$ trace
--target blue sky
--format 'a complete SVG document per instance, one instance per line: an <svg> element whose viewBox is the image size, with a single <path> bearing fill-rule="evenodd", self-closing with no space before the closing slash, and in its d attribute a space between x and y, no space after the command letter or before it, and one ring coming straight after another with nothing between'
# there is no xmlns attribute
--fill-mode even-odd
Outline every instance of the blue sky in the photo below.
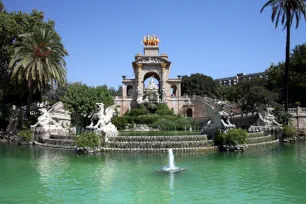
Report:
<svg viewBox="0 0 306 204"><path fill-rule="evenodd" d="M193 73L202 73L217 78L232 76L242 72L251 73L264 71L272 63L277 63L285 59L285 33L281 28L275 29L271 21L271 12L270 7L260 15L260 9L267 0L236 0L232 1L226 0L213 1L201 0L163 0L145 1L135 0L131 1L123 0L90 0L86 1L72 0L4 0L5 8L9 11L21 10L29 13L33 8L44 11L46 19L53 19L56 23L56 29L62 37L64 45L70 54L67 58L68 82L81 81L90 85L101 85L105 84L116 87L121 84L121 75L127 75L127 78L134 78L131 63L134 59L135 54L143 52L142 40L144 35L151 34L157 34L161 40L160 53L167 53L172 64L170 77L175 77L179 75L189 75ZM306 26L303 20L298 30L292 29L291 48L306 41Z"/></svg>

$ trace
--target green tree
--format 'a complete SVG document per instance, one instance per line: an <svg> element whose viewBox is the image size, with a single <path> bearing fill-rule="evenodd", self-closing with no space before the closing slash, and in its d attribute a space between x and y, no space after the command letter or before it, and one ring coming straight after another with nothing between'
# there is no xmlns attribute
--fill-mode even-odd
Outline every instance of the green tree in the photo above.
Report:
<svg viewBox="0 0 306 204"><path fill-rule="evenodd" d="M301 107L306 105L306 48L306 44L302 44L304 45L299 45L294 48L290 56L290 78L288 86L290 91L288 96L288 100L289 106L293 107L296 102L300 102ZM285 63L282 62L276 65L272 64L268 70L268 74L269 80L268 88L274 92L278 92L282 93L282 89L284 81L284 71ZM279 103L283 103L285 97L281 94Z"/></svg>
<svg viewBox="0 0 306 204"><path fill-rule="evenodd" d="M278 94L272 92L268 89L267 88L268 81L264 79L260 78L253 78L249 80L244 80L240 82L235 86L234 85L232 95L231 97L235 102L239 104L241 109L244 111L252 111L256 109L256 104L260 103L262 104L266 104L270 101L274 101L278 98Z"/></svg>
<svg viewBox="0 0 306 204"><path fill-rule="evenodd" d="M120 87L119 85L117 89L113 87L111 87L109 88L109 92L114 96L122 96L122 87L120 84Z"/></svg>
<svg viewBox="0 0 306 204"><path fill-rule="evenodd" d="M48 28L36 27L33 32L20 35L21 40L16 42L14 54L10 62L9 67L12 71L11 77L17 80L17 82L22 83L26 81L28 90L28 94L26 110L26 115L30 116L30 107L32 100L33 93L36 89L41 90L48 84L55 84L60 86L66 83L66 70L65 68L66 64L64 57L68 55L67 51L64 48L63 44L58 40L56 32Z"/></svg>
<svg viewBox="0 0 306 204"><path fill-rule="evenodd" d="M273 24L275 21L275 27L277 27L279 23L280 20L287 32L286 37L286 59L285 63L284 86L284 91L285 107L285 111L288 112L288 88L289 76L290 54L290 34L291 26L294 18L296 21L296 28L298 28L301 17L304 17L305 21L306 19L306 15L305 4L304 0L270 0L262 7L261 12L268 6L272 6L272 20Z"/></svg>
<svg viewBox="0 0 306 204"><path fill-rule="evenodd" d="M77 83L73 83L68 85L67 90L63 97L61 99L65 105L68 110L72 112L72 123L78 127L85 127L90 124L90 119L97 110L96 103L105 103L105 108L113 104L113 97L109 92L106 86L90 87L85 84Z"/></svg>
<svg viewBox="0 0 306 204"><path fill-rule="evenodd" d="M24 86L26 87L26 82L23 84L13 84L10 78L10 73L8 67L11 57L14 52L14 42L20 40L19 35L25 33L32 32L34 27L38 26L42 27L46 27L54 30L54 22L50 20L46 22L44 20L44 13L40 11L34 10L30 13L26 13L21 11L15 12L7 12L4 7L2 1L0 0L0 90L3 90L3 103L10 103L18 105L25 105L28 93ZM57 33L57 38L60 39L59 35Z"/></svg>
<svg viewBox="0 0 306 204"><path fill-rule="evenodd" d="M195 74L191 74L191 76L186 76L186 75L182 77L182 95L188 94L186 95L192 95L194 94L199 96L203 96L216 97L219 95L218 92L219 84L210 77L199 73Z"/></svg>

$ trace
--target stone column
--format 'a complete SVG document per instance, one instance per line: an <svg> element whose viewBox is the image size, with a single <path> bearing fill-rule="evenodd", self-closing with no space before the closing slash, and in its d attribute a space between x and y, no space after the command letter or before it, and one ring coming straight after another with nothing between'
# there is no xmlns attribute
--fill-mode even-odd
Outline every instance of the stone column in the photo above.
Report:
<svg viewBox="0 0 306 204"><path fill-rule="evenodd" d="M125 99L127 95L127 86L124 84L122 84L122 98Z"/></svg>
<svg viewBox="0 0 306 204"><path fill-rule="evenodd" d="M166 84L165 80L166 82L165 77L165 73L167 65L167 63L161 63L161 77L160 81L161 87L161 91L162 91L164 87L166 90Z"/></svg>
<svg viewBox="0 0 306 204"><path fill-rule="evenodd" d="M143 87L141 77L141 73L143 65L144 64L137 63L137 84L136 91L139 86L141 91L143 94Z"/></svg>

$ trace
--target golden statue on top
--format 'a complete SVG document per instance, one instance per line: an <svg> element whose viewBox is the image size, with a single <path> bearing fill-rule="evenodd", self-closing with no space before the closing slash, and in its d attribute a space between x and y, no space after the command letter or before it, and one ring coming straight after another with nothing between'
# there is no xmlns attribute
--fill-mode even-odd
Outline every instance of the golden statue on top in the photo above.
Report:
<svg viewBox="0 0 306 204"><path fill-rule="evenodd" d="M153 35L152 36L148 35L146 36L144 36L144 38L142 42L144 45L158 46L158 45L160 42L159 38L157 36Z"/></svg>

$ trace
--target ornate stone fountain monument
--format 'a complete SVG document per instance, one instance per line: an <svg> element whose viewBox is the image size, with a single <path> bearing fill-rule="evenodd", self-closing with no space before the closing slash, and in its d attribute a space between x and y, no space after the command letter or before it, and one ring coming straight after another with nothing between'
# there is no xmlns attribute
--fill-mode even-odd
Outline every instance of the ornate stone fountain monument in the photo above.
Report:
<svg viewBox="0 0 306 204"><path fill-rule="evenodd" d="M38 110L42 113L41 114L38 118L38 122L31 126L31 128L35 134L39 135L44 139L49 139L51 135L68 135L75 134L76 131L75 128L70 127L71 121L70 111L65 110L64 106L62 102L59 102L55 104L48 110L45 108L41 108Z"/></svg>
<svg viewBox="0 0 306 204"><path fill-rule="evenodd" d="M97 103L95 104L99 107L97 113L95 113L91 119L91 123L87 128L99 133L103 133L105 138L105 142L108 142L108 138L110 137L114 137L118 136L119 133L116 127L116 126L111 123L111 119L116 115L117 112L116 108L117 110L118 105L116 104L109 107L105 109L103 103Z"/></svg>
<svg viewBox="0 0 306 204"><path fill-rule="evenodd" d="M218 129L222 131L222 132L226 132L228 129L235 128L235 125L231 124L230 120L229 119L229 115L224 109L224 102L222 101L218 101L215 107L211 106L209 106L210 108L209 112L210 114L210 119L204 127L202 128L201 133L202 134L204 134L208 135L208 138L213 139L215 135L215 131Z"/></svg>
<svg viewBox="0 0 306 204"><path fill-rule="evenodd" d="M142 42L144 46L144 54L137 54L132 64L135 79L127 79L124 75L122 82L122 97L117 97L115 101L120 107L120 115L124 115L129 110L137 107L138 104L151 102L158 103L164 103L177 114L183 113L183 106L186 105L186 99L181 96L181 78L169 79L171 63L168 58L168 54L159 54L159 45L160 41L157 36L146 35ZM147 87L146 87L144 82L149 78L151 79ZM154 82L154 78L158 81L158 84Z"/></svg>

